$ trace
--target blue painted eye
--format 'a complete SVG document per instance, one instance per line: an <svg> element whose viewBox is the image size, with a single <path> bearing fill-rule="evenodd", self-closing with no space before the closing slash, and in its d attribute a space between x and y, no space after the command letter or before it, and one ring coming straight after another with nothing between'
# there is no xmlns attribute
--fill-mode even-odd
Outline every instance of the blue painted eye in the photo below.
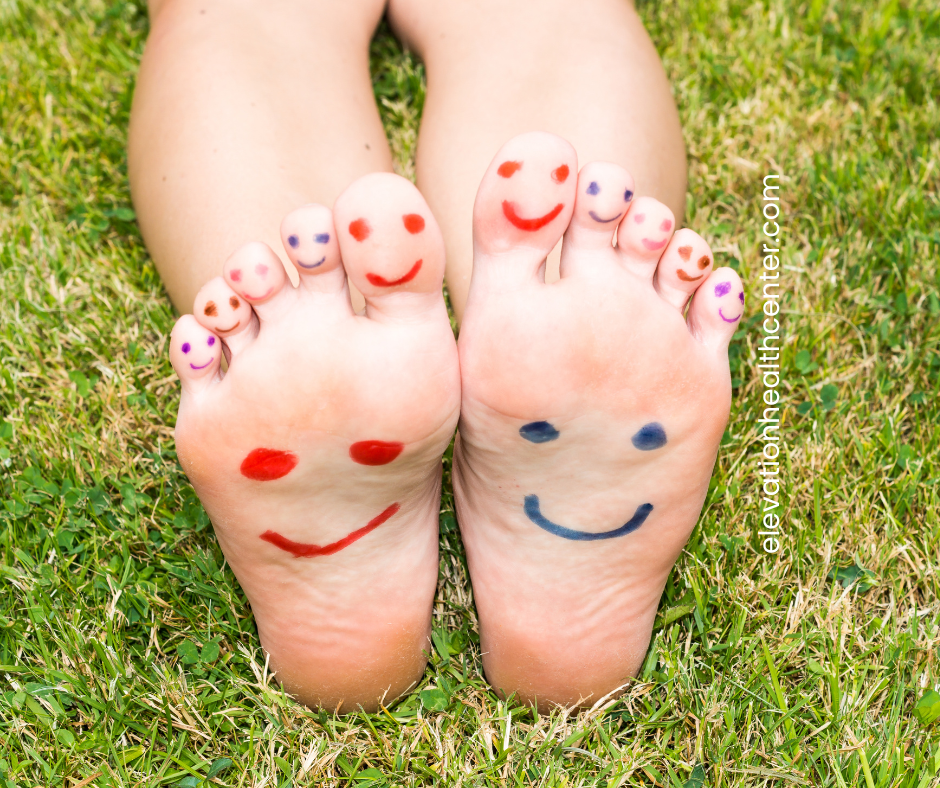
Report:
<svg viewBox="0 0 940 788"><path fill-rule="evenodd" d="M290 235L288 238L288 243L292 248L296 248L299 244L299 239L297 235Z"/></svg>
<svg viewBox="0 0 940 788"><path fill-rule="evenodd" d="M186 342L181 347L181 349L184 354L188 354L190 352L191 348L191 347L190 343Z"/></svg>
<svg viewBox="0 0 940 788"><path fill-rule="evenodd" d="M633 199L634 193L632 190L627 189L624 193L624 201L629 202Z"/></svg>
<svg viewBox="0 0 940 788"><path fill-rule="evenodd" d="M320 244L324 244L328 243L330 239L330 235L327 233L319 233L314 236L314 241Z"/></svg>
<svg viewBox="0 0 940 788"><path fill-rule="evenodd" d="M595 195L600 192L600 188L597 182L591 181L587 189L586 193L590 195Z"/></svg>
<svg viewBox="0 0 940 788"><path fill-rule="evenodd" d="M528 441L535 443L540 443L552 441L559 437L560 432L552 426L549 422L542 421L532 422L522 426L519 431L521 436Z"/></svg>
<svg viewBox="0 0 940 788"><path fill-rule="evenodd" d="M642 451L649 451L657 449L666 444L667 440L665 431L661 424L656 422L652 422L645 425L632 437L631 441L636 448Z"/></svg>
<svg viewBox="0 0 940 788"><path fill-rule="evenodd" d="M207 340L207 345L211 347L215 344L216 339L214 336L210 336Z"/></svg>

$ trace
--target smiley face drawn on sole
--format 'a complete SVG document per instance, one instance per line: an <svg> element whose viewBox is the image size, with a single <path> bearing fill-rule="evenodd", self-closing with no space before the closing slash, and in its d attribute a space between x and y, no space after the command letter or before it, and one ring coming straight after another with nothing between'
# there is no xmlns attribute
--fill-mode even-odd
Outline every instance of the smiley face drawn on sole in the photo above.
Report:
<svg viewBox="0 0 940 788"><path fill-rule="evenodd" d="M537 231L551 222L560 214L564 207L564 203L559 203L549 212L540 217L528 219L522 217L517 214L514 203L507 200L502 202L503 213L507 220L514 226L522 230L532 232Z"/></svg>
<svg viewBox="0 0 940 788"><path fill-rule="evenodd" d="M392 287L412 281L416 277L422 266L423 260L419 259L405 275L395 280L390 281L379 275L372 273L367 273L366 277L371 285L383 287Z"/></svg>
<svg viewBox="0 0 940 788"><path fill-rule="evenodd" d="M240 464L240 472L247 478L257 481L270 481L282 478L291 472L298 463L298 458L292 452L274 449L258 448L251 451Z"/></svg>
<svg viewBox="0 0 940 788"><path fill-rule="evenodd" d="M322 546L296 542L285 537L275 531L269 530L260 535L261 539L272 544L280 549L290 553L298 558L332 555L349 546L380 526L397 513L401 509L400 504L394 503L373 519L365 526L332 543Z"/></svg>
<svg viewBox="0 0 940 788"><path fill-rule="evenodd" d="M524 510L528 519L547 532L565 539L576 541L594 541L615 538L629 534L640 528L653 510L653 505L648 503L640 504L632 518L620 527L604 532L588 532L569 528L557 524L544 517L540 510L540 503L538 495L527 495L524 500Z"/></svg>

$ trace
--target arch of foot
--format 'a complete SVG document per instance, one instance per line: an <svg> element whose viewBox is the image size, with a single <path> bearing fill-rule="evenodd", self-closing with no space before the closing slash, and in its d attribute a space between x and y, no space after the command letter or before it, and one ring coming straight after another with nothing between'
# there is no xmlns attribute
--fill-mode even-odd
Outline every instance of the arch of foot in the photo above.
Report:
<svg viewBox="0 0 940 788"><path fill-rule="evenodd" d="M389 173L373 173L357 180L338 198L334 210L334 221L343 263L350 281L364 296L368 305L402 293L438 295L443 281L445 254L443 236L424 199L415 187L405 179Z"/></svg>
<svg viewBox="0 0 940 788"><path fill-rule="evenodd" d="M542 256L547 255L567 228L573 212L577 185L577 156L573 147L566 141L554 135L542 132L534 132L517 136L504 145L490 164L478 190L473 213L475 248L485 254L494 254L526 247L533 248Z"/></svg>

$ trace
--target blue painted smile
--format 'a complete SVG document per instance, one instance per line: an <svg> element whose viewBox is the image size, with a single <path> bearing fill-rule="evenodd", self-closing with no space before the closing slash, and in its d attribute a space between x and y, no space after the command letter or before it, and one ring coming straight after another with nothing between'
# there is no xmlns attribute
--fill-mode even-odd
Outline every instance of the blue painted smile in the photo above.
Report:
<svg viewBox="0 0 940 788"><path fill-rule="evenodd" d="M621 217L622 212L618 213L614 216L610 218L605 219L598 216L593 210L588 212L591 218L600 223L609 223Z"/></svg>
<svg viewBox="0 0 940 788"><path fill-rule="evenodd" d="M306 269L312 269L318 267L324 263L326 259L325 255L321 260L315 263L311 264L306 264L298 260L297 264Z"/></svg>
<svg viewBox="0 0 940 788"><path fill-rule="evenodd" d="M540 504L538 495L527 495L524 500L524 512L530 520L544 530L566 539L578 541L591 541L609 539L629 534L637 530L645 521L654 508L652 504L646 503L639 506L634 515L627 523L613 530L597 533L574 530L554 523L543 516L540 510Z"/></svg>

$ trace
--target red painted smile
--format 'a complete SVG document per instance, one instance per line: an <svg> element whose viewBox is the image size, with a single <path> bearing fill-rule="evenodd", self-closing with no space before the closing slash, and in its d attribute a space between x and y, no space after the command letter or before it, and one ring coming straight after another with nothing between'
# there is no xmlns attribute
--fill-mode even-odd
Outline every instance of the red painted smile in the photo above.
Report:
<svg viewBox="0 0 940 788"><path fill-rule="evenodd" d="M557 204L550 212L540 217L529 219L518 216L513 202L507 201L503 201L502 206L504 215L511 224L519 229L526 231L537 231L555 219L560 213L564 207L562 203Z"/></svg>
<svg viewBox="0 0 940 788"><path fill-rule="evenodd" d="M424 259L419 259L405 275L396 280L390 281L379 275L371 273L366 274L367 279L373 286L387 287L391 287L406 283L414 279L420 270Z"/></svg>
<svg viewBox="0 0 940 788"><path fill-rule="evenodd" d="M663 247L667 243L668 239L664 239L658 242L655 242L647 238L643 238L642 243L644 247L650 250L657 250Z"/></svg>
<svg viewBox="0 0 940 788"><path fill-rule="evenodd" d="M373 519L364 527L350 533L346 537L324 546L295 542L274 531L269 530L261 534L260 538L297 557L310 557L334 554L360 539L381 525L397 513L400 509L399 503L394 503Z"/></svg>

